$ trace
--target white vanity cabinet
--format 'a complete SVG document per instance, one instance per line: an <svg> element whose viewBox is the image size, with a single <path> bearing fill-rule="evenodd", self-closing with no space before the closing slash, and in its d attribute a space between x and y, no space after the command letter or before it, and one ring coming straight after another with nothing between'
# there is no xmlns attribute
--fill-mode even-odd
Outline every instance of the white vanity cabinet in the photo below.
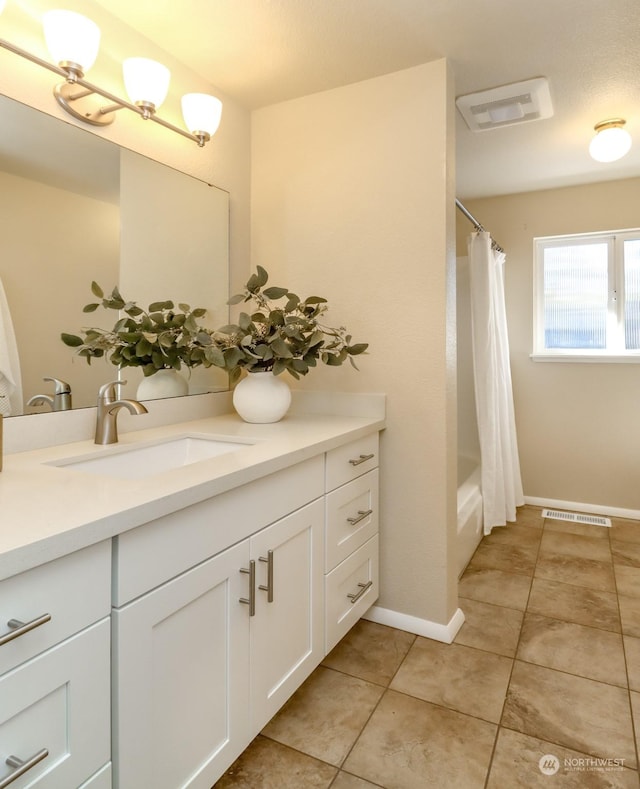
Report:
<svg viewBox="0 0 640 789"><path fill-rule="evenodd" d="M320 456L120 536L115 553L118 559L114 627L114 786L123 789L136 787L208 789L323 658L323 460ZM120 598L138 591L139 578L128 577L143 557L147 566L165 562L181 568L194 544L217 546L220 540L236 544L123 604ZM285 515L289 507L309 497L314 500ZM144 563L138 573L158 580L155 569L144 570ZM284 515L268 526L263 521L275 513ZM170 560L165 553L174 544Z"/></svg>
<svg viewBox="0 0 640 789"><path fill-rule="evenodd" d="M63 789L71 787L110 787L110 599L111 557L110 542L106 541L56 560L0 582L0 707L0 787Z"/></svg>
<svg viewBox="0 0 640 789"><path fill-rule="evenodd" d="M327 653L334 647L378 597L379 587L378 556L378 433L328 451L326 460L325 605L325 649Z"/></svg>

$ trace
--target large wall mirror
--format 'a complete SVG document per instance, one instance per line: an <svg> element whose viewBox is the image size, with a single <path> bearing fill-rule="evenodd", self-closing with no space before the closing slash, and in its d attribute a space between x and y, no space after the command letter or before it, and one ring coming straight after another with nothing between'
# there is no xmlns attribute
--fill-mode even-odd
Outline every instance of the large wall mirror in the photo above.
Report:
<svg viewBox="0 0 640 789"><path fill-rule="evenodd" d="M112 327L117 316L113 311L82 312L83 305L95 300L89 287L94 279L108 293L117 284L124 297L146 307L150 302L169 299L208 309L204 322L211 327L228 322L229 193L0 95L0 320L0 374L10 364L16 348L21 375L21 398L13 397L9 415L47 412L50 405L26 406L33 395L53 393L53 384L42 379L55 377L71 384L73 408L95 405L99 385L117 377L117 368L102 359L88 364L60 341L61 331L75 334L87 326ZM227 375L217 368L196 368L189 376L189 394L228 389ZM133 396L142 377L139 368L127 368L125 395ZM10 315L16 344L8 336L6 315Z"/></svg>

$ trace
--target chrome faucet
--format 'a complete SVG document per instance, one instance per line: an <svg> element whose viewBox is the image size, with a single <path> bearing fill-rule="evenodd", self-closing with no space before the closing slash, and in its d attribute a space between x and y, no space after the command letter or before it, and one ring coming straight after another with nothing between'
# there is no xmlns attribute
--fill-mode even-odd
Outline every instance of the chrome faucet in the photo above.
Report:
<svg viewBox="0 0 640 789"><path fill-rule="evenodd" d="M126 408L132 415L148 413L147 408L137 400L129 399L117 399L116 387L128 383L124 381L115 381L100 386L97 403L97 414L95 440L96 444L106 444L117 443L118 439L117 426L117 413L122 408Z"/></svg>
<svg viewBox="0 0 640 789"><path fill-rule="evenodd" d="M48 404L52 411L63 411L70 410L72 406L71 388L68 383L56 378L50 377L44 377L43 381L50 381L54 383L54 392L53 396L41 394L37 394L33 396L27 401L27 405L38 406Z"/></svg>

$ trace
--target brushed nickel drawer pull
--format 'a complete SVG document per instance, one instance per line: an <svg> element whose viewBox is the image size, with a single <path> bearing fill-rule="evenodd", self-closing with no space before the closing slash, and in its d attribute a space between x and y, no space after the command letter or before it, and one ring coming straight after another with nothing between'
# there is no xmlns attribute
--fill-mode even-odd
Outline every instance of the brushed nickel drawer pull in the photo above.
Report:
<svg viewBox="0 0 640 789"><path fill-rule="evenodd" d="M249 617L255 616L256 606L255 581L255 560L250 560L249 564L249 568L241 568L240 573L249 574L249 598L239 598L239 602L249 606Z"/></svg>
<svg viewBox="0 0 640 789"><path fill-rule="evenodd" d="M359 591L356 593L350 593L346 595L351 601L352 604L355 604L366 592L373 584L371 580L366 583L358 582Z"/></svg>
<svg viewBox="0 0 640 789"><path fill-rule="evenodd" d="M350 517L346 519L351 525L355 525L373 513L372 508L367 510L358 510L358 515L355 517Z"/></svg>
<svg viewBox="0 0 640 789"><path fill-rule="evenodd" d="M259 589L267 592L267 602L272 603L274 599L274 571L273 550L267 550L267 558L259 557L259 561L262 562L267 563L267 585L259 585Z"/></svg>
<svg viewBox="0 0 640 789"><path fill-rule="evenodd" d="M369 454L360 454L358 459L350 459L349 462L352 466L356 466L369 460L374 458L376 454L373 453Z"/></svg>
<svg viewBox="0 0 640 789"><path fill-rule="evenodd" d="M38 752L28 760L23 760L15 756L11 755L6 758L6 764L17 769L0 782L0 789L4 789L49 755L48 749L44 748Z"/></svg>
<svg viewBox="0 0 640 789"><path fill-rule="evenodd" d="M11 619L6 623L11 630L7 633L0 637L0 646L5 644L44 624L51 620L51 615L47 613L40 616L26 623L16 619Z"/></svg>

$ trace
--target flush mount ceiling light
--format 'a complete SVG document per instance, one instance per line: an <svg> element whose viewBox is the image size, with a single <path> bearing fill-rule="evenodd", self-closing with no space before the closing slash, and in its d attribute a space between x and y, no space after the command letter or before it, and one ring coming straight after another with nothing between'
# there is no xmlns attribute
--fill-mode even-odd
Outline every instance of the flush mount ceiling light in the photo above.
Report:
<svg viewBox="0 0 640 789"><path fill-rule="evenodd" d="M222 107L220 100L207 94L193 93L184 96L182 102L184 118L188 131L158 117L156 111L166 97L169 88L170 72L165 66L147 58L128 58L123 64L124 82L130 101L125 100L85 80L84 75L96 60L100 42L100 30L96 24L80 14L65 10L51 10L42 15L45 41L56 64L48 62L5 40L0 38L0 46L62 77L65 81L55 86L54 94L60 106L78 120L95 125L103 126L112 123L117 110L125 108L137 113L145 120L151 120L170 130L195 141L202 148L219 127ZM0 0L0 14L4 8L5 0ZM104 99L111 103L105 106Z"/></svg>
<svg viewBox="0 0 640 789"><path fill-rule="evenodd" d="M596 134L592 139L589 148L589 153L594 160L605 163L615 161L623 157L630 150L632 142L630 134L623 128L626 121L620 118L615 118L597 123L594 128Z"/></svg>

